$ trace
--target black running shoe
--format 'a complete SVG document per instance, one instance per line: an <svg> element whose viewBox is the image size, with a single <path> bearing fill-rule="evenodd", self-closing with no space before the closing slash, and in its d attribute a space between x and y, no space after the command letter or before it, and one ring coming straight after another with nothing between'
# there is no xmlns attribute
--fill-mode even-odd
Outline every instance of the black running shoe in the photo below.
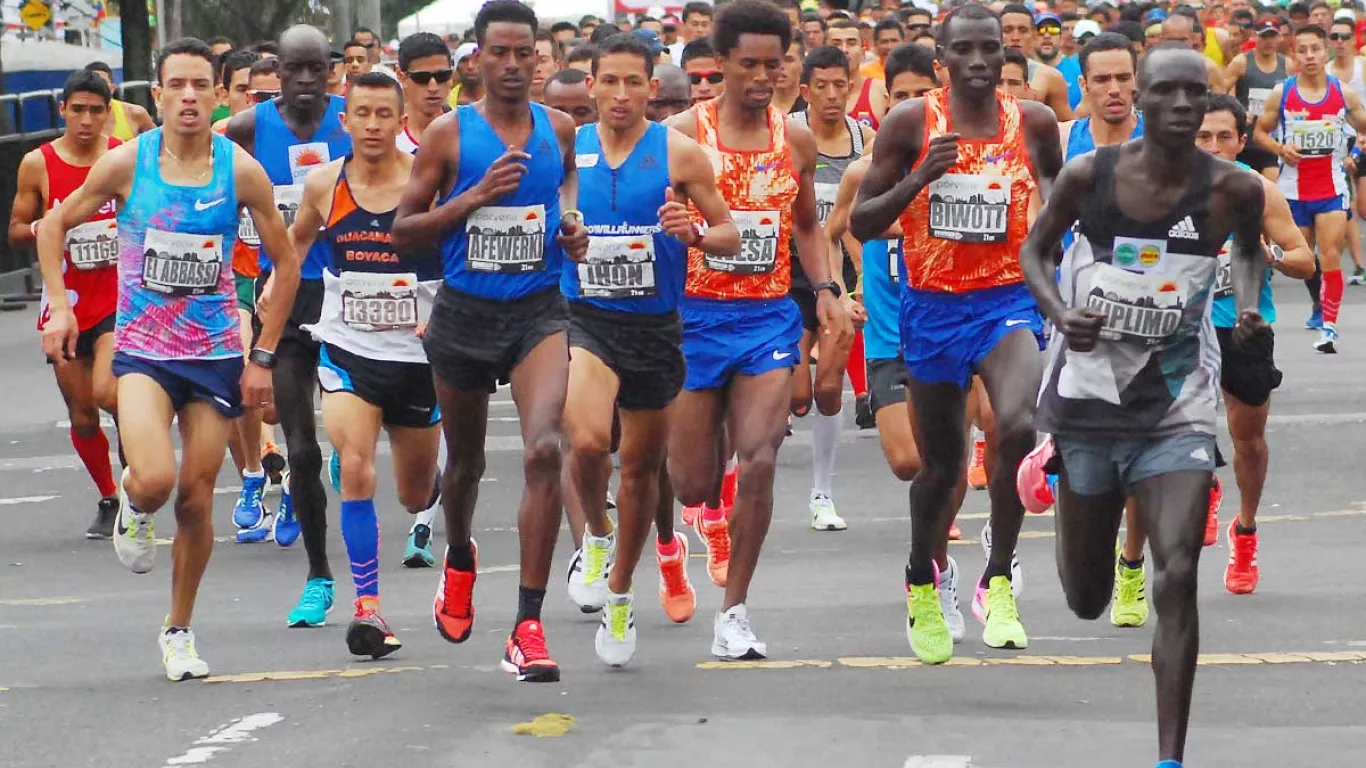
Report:
<svg viewBox="0 0 1366 768"><path fill-rule="evenodd" d="M117 496L100 500L98 504L97 513L86 533L86 538L93 540L107 540L112 539L116 515L118 511L118 501Z"/></svg>
<svg viewBox="0 0 1366 768"><path fill-rule="evenodd" d="M856 401L856 415L855 422L859 429L871 429L876 427L876 422L875 415L872 409L870 397L867 393L858 397Z"/></svg>

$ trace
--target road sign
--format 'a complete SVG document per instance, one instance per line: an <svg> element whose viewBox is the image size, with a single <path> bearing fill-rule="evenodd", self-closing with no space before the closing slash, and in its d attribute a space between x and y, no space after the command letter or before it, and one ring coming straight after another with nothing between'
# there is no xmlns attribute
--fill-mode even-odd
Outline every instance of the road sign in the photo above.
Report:
<svg viewBox="0 0 1366 768"><path fill-rule="evenodd" d="M44 28L51 21L52 13L50 7L45 3L38 0L29 0L20 10L20 17L30 28L36 31Z"/></svg>

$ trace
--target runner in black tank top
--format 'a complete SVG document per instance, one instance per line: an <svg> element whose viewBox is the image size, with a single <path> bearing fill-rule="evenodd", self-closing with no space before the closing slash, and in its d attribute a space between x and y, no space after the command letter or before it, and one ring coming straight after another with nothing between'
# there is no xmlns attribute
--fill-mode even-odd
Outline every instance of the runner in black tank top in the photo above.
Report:
<svg viewBox="0 0 1366 768"><path fill-rule="evenodd" d="M1156 49L1140 65L1138 103L1146 122L1145 138L1076 159L1067 165L1020 253L1029 287L1055 326L1050 365L1038 411L1038 428L1054 436L1020 465L1020 485L1027 491L1039 481L1045 463L1059 470L1057 513L1060 576L1071 608L1081 618L1101 616L1111 596L1114 543L1127 497L1137 497L1143 526L1151 534L1158 618L1153 653L1158 708L1159 768L1178 768L1183 757L1198 646L1196 581L1215 454L1214 431L1219 352L1209 317L1220 245L1233 235L1233 280L1239 319L1233 335L1238 344L1265 343L1272 332L1255 308L1265 265L1260 243L1263 194L1260 181L1230 163L1201 154L1193 142L1208 104L1208 77L1200 54L1184 49ZM1055 278L1053 253L1065 231L1080 219L1079 236L1063 259L1061 279Z"/></svg>

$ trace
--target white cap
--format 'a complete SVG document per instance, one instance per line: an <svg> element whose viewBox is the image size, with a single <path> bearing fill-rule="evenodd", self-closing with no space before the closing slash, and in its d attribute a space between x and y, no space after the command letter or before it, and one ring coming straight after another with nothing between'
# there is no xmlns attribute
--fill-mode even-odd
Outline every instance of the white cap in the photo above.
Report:
<svg viewBox="0 0 1366 768"><path fill-rule="evenodd" d="M1333 19L1335 21L1345 21L1355 24L1356 18L1354 11L1347 8L1342 8L1335 12Z"/></svg>
<svg viewBox="0 0 1366 768"><path fill-rule="evenodd" d="M458 65L462 60L476 53L478 49L476 43L471 42L467 42L460 45L456 50L453 57L454 62Z"/></svg>
<svg viewBox="0 0 1366 768"><path fill-rule="evenodd" d="M1072 32L1072 37L1077 40L1088 34L1093 35L1098 35L1103 32L1102 28L1096 21L1089 19L1083 19L1077 21Z"/></svg>

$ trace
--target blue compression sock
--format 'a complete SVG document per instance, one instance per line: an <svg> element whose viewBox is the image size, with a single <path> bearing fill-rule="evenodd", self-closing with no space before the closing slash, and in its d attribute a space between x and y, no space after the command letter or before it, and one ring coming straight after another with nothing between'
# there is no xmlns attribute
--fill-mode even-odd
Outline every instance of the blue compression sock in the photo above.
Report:
<svg viewBox="0 0 1366 768"><path fill-rule="evenodd" d="M1157 764L1156 768L1182 768L1182 764L1180 762L1172 760L1163 760Z"/></svg>
<svg viewBox="0 0 1366 768"><path fill-rule="evenodd" d="M378 597L379 584L378 567L379 531L373 499L341 501L341 525L344 542L347 550L357 597Z"/></svg>

